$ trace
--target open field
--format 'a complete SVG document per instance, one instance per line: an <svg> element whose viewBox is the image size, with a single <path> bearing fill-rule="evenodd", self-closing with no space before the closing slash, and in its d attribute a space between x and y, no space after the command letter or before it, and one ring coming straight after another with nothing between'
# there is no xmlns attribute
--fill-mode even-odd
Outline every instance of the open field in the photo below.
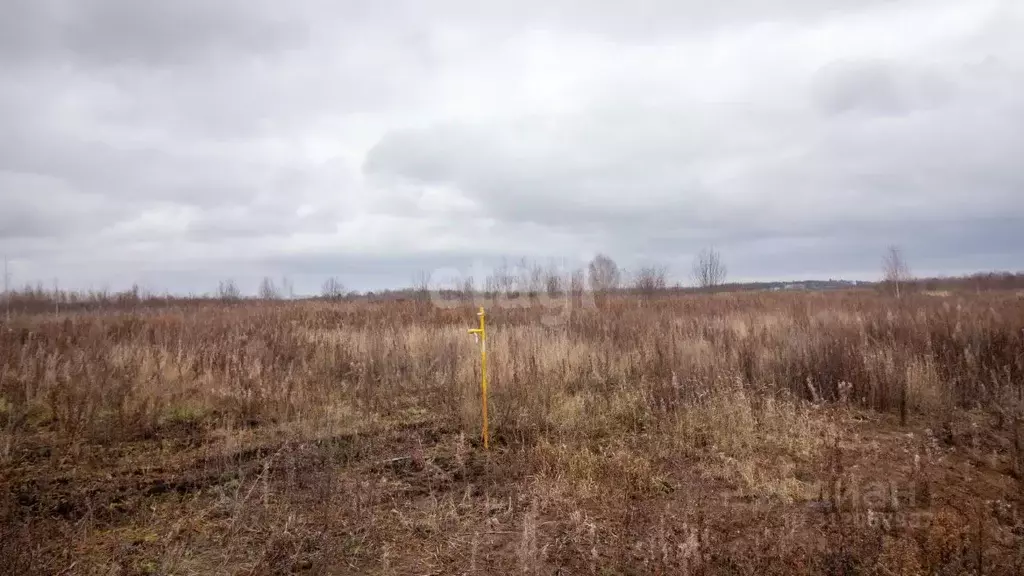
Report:
<svg viewBox="0 0 1024 576"><path fill-rule="evenodd" d="M479 357L472 336L475 308L442 309L427 302L285 302L193 303L142 311L20 315L0 331L0 571L9 573L100 574L1012 574L1024 568L1024 300L1013 292L914 295L898 300L868 291L612 297L551 324L541 308L489 309L492 448L486 453L479 442Z"/></svg>

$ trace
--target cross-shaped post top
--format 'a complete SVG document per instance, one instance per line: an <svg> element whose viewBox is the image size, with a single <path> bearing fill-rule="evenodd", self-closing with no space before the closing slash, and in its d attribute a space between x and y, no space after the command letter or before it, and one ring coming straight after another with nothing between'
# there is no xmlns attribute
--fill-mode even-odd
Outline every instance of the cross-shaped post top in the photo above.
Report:
<svg viewBox="0 0 1024 576"><path fill-rule="evenodd" d="M483 307L480 307L479 311L478 311L477 315L480 319L480 327L475 329L470 329L468 333L475 334L483 334L484 330L485 312Z"/></svg>

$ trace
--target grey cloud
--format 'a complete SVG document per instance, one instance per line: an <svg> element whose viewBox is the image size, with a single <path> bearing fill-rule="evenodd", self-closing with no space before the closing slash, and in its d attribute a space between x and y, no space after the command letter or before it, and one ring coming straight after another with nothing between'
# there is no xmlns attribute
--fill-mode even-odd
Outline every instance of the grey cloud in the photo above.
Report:
<svg viewBox="0 0 1024 576"><path fill-rule="evenodd" d="M189 223L185 230L204 237L273 234L283 234L298 231L317 232L333 229L334 223L344 217L346 185L345 177L314 166L270 166L231 155L175 153L157 149L119 149L104 143L74 143L60 138L52 144L19 142L0 155L0 203L4 208L4 232L10 235L16 222L22 234L66 236L75 233L98 233L120 222L131 223L134 218L148 211L187 208ZM140 234L160 232L144 227L136 230ZM0 151L5 150L0 137Z"/></svg>
<svg viewBox="0 0 1024 576"><path fill-rule="evenodd" d="M63 222L52 213L42 211L33 206L26 206L20 203L16 204L7 198L3 198L4 209L0 216L0 239L23 238L33 238L44 237L55 233L63 227Z"/></svg>
<svg viewBox="0 0 1024 576"><path fill-rule="evenodd" d="M225 52L239 54L276 50L303 43L305 36L305 26L274 2L233 0L178 0L171 2L138 2L130 0L12 0L3 7L4 18L0 18L0 38L8 39L0 45L0 56L50 57L56 59L81 59L103 65L130 64L177 65L208 58L213 54Z"/></svg>
<svg viewBox="0 0 1024 576"><path fill-rule="evenodd" d="M145 2L128 0L10 0L0 7L0 241L18 262L18 275L87 285L141 280L172 289L211 290L222 276L300 275L314 292L325 273L336 273L354 287L407 284L411 271L491 260L501 253L541 257L609 251L627 266L646 258L686 271L691 252L711 242L723 249L736 276L874 270L883 245L900 242L921 267L1001 266L1024 257L1015 233L1024 226L1022 150L1024 55L1017 37L1024 16L1012 1L992 2L1001 12L955 2L819 1L758 2L526 0L518 3L295 0ZM920 19L936 26L905 29Z"/></svg>
<svg viewBox="0 0 1024 576"><path fill-rule="evenodd" d="M598 110L567 117L517 119L497 126L438 125L427 129L396 132L386 136L368 154L364 169L371 175L388 174L422 182L455 185L473 200L489 216L556 225L571 219L600 221L611 212L622 218L659 212L666 206L687 206L693 214L717 214L723 207L703 180L702 166L730 154L742 162L753 143L742 138L728 139L716 133L715 120L709 120L720 107L714 106L702 117L702 112L658 109ZM736 123L738 119L722 106L724 122Z"/></svg>
<svg viewBox="0 0 1024 576"><path fill-rule="evenodd" d="M391 22L418 23L434 19L485 27L489 32L504 33L510 29L559 30L589 33L625 41L644 43L664 41L684 34L703 33L723 27L764 23L810 23L839 14L888 6L888 0L791 0L783 3L748 0L725 2L706 2L698 0L642 0L638 2L622 2L614 0L526 0L518 2L481 3L470 0L442 0L438 2L425 3L414 0L369 3L361 9L361 21L378 21L385 19Z"/></svg>
<svg viewBox="0 0 1024 576"><path fill-rule="evenodd" d="M53 3L39 0L8 0L0 10L0 64L9 63L20 63L27 64L43 59L59 42L59 31L52 25L55 11Z"/></svg>
<svg viewBox="0 0 1024 576"><path fill-rule="evenodd" d="M949 97L952 85L942 77L928 70L882 61L846 61L836 62L820 70L816 78L815 102L823 111L833 114L858 111L868 113L886 115L899 115L926 108L932 108L938 106Z"/></svg>
<svg viewBox="0 0 1024 576"><path fill-rule="evenodd" d="M729 256L735 270L770 270L784 277L801 277L820 275L822 270L831 270L836 273L871 278L877 277L887 244L895 244L901 247L914 273L925 275L968 273L979 270L1022 270L1022 252L1019 240L1024 218L993 216L979 219L959 220L951 217L941 221L901 223L897 226L865 225L854 227L839 226L827 234L797 242L783 242L765 241L755 244L737 246Z"/></svg>
<svg viewBox="0 0 1024 576"><path fill-rule="evenodd" d="M475 201L482 213L493 217L551 225L588 224L606 226L621 222L642 226L645 219L669 219L674 227L710 228L731 223L736 227L757 214L765 199L757 190L741 190L735 199L717 192L738 174L770 159L777 150L764 150L760 138L731 135L760 129L745 122L754 116L730 106L699 106L692 110L633 109L628 116L615 109L595 111L565 118L523 119L499 126L471 128L449 125L390 134L369 152L365 170L372 175L389 174L416 181L451 184ZM771 144L782 149L799 143L781 131ZM765 120L782 127L786 117Z"/></svg>
<svg viewBox="0 0 1024 576"><path fill-rule="evenodd" d="M500 37L525 28L581 31L641 42L727 26L764 22L807 22L845 12L887 5L886 0L793 0L780 4L752 0L726 3L657 0L629 3L610 1L565 0L483 4L469 0L446 0L428 3L406 0L375 2L300 0L283 5L272 0L180 0L172 2L139 2L132 0L8 0L3 9L4 18L0 18L0 57L49 57L82 59L99 65L139 65L178 66L226 56L248 57L301 47L317 34L350 34L363 27L391 42L401 42L423 57L425 21L481 27Z"/></svg>
<svg viewBox="0 0 1024 576"><path fill-rule="evenodd" d="M116 205L108 205L102 197L79 194L59 180L42 175L6 171L0 168L0 239L14 239L68 238L81 233L99 229L128 213Z"/></svg>
<svg viewBox="0 0 1024 576"><path fill-rule="evenodd" d="M271 237L277 235L286 235L299 231L303 233L324 234L334 232L339 215L331 210L321 210L308 214L298 214L294 205L285 198L279 198L259 205L233 206L217 209L204 210L187 225L187 232L197 239L217 240L232 237Z"/></svg>
<svg viewBox="0 0 1024 576"><path fill-rule="evenodd" d="M949 75L966 84L958 86L938 75L871 62L856 64L841 62L830 75L824 95L818 84L812 97L831 112L857 109L868 115L820 117L810 109L776 109L755 103L745 107L687 103L671 109L631 109L623 122L615 109L592 109L570 116L515 120L499 126L444 125L390 133L371 150L364 170L416 182L441 183L458 188L485 216L605 234L629 249L651 251L658 243L678 251L710 242L748 251L777 238L799 239L820 247L865 244L867 238L903 243L934 263L951 253L966 259L992 254L1021 258L1024 248L1011 240L1024 226L1024 176L1015 157L1024 146L1024 138L1015 127L1024 123L1024 107L1016 101L987 100L974 85L977 79L954 69ZM1024 75L1003 74L990 77L986 88L994 93L1021 82Z"/></svg>
<svg viewBox="0 0 1024 576"><path fill-rule="evenodd" d="M74 183L84 193L103 195L119 201L133 201L143 198L153 200L170 200L190 204L216 204L244 199L255 185L266 180L269 170L236 158L174 152L150 148L119 148L103 142L75 141L66 137L43 141L16 141L3 148L9 152L0 162L0 168L20 172L43 174Z"/></svg>

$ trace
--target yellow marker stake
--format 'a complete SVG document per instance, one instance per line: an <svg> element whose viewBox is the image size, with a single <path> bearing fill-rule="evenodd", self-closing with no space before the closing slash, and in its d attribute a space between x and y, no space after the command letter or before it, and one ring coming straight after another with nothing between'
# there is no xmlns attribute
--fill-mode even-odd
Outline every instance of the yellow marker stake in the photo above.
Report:
<svg viewBox="0 0 1024 576"><path fill-rule="evenodd" d="M486 342L485 321L485 315L484 308L480 307L478 314L480 325L479 329L470 329L469 333L477 335L479 340L481 353L481 368L482 380L481 384L482 402L482 436L485 449L489 449L488 415L487 400L488 385L487 376Z"/></svg>

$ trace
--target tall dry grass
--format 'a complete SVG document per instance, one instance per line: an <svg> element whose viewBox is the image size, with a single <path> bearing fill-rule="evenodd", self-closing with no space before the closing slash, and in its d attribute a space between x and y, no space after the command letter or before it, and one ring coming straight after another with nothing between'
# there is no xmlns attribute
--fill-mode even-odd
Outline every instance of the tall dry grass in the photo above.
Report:
<svg viewBox="0 0 1024 576"><path fill-rule="evenodd" d="M573 309L558 326L542 322L543 309L526 307L489 310L492 439L513 460L511 478L530 485L531 501L524 504L518 568L528 572L545 563L532 522L553 508L575 509L650 498L674 489L680 480L669 464L686 458L701 479L738 496L785 504L819 499L822 486L808 479L809 471L837 445L843 424L821 412L822 407L867 411L940 430L957 410L988 414L1008 429L1020 420L1024 386L1024 302L1011 293L940 297L917 294L897 301L868 291L821 294L674 295L644 298L610 296L594 307ZM473 307L441 309L424 302L323 302L201 303L132 312L21 315L0 330L0 461L9 471L44 447L53 462L77 462L99 447L183 437L241 438L251 430L285 430L298 442L427 426L460 434L452 456L464 470L479 433L479 360L473 339L465 332L476 321ZM592 537L582 516L569 527L581 538ZM421 466L431 447L412 447L412 463ZM688 547L698 546L698 530L682 538Z"/></svg>
<svg viewBox="0 0 1024 576"><path fill-rule="evenodd" d="M925 296L897 301L865 293L844 294L680 296L657 300L615 299L597 308L574 310L563 326L545 326L536 309L490 310L491 366L496 432L512 441L570 425L578 412L635 427L651 424L729 383L759 396L780 394L832 403L844 396L861 406L889 413L936 414L954 407L978 407L1012 414L1020 407L1024 366L1024 307L1014 295L937 298ZM473 321L473 309L441 310L421 302L384 303L267 303L238 306L207 305L152 312L22 317L0 331L0 411L8 444L44 428L70 441L98 441L152 434L162 426L195 419L248 423L324 419L343 404L354 417L393 417L420 410L436 418L462 417L468 433L474 424L477 359L465 330Z"/></svg>

